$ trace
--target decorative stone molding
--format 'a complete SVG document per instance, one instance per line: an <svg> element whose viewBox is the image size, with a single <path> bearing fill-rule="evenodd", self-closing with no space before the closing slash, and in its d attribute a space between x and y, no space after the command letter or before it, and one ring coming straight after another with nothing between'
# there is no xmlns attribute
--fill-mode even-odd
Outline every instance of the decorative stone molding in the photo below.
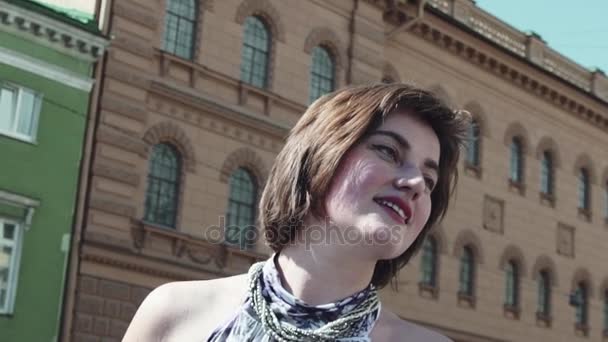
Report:
<svg viewBox="0 0 608 342"><path fill-rule="evenodd" d="M177 232L173 230L156 227L142 221L132 219L131 232L133 247L139 253L145 253L147 246L147 240L154 240L156 245L161 241L171 246L171 253L162 257L168 260L172 259L185 260L200 267L209 267L221 270L228 267L234 258L245 259L251 264L267 259L267 256L250 251L246 251L224 244L219 240L213 241L197 238L184 233Z"/></svg>
<svg viewBox="0 0 608 342"><path fill-rule="evenodd" d="M588 104L574 99L571 94L558 90L550 84L540 80L540 75L532 75L520 68L512 66L493 56L488 56L485 51L481 51L478 47L452 36L450 32L440 30L427 22L414 24L411 32L432 43L459 56L497 76L502 78L520 88L566 111L600 129L608 132L608 117L597 109L591 108ZM558 72L559 68L555 62L545 60L542 68L569 82L569 78ZM525 43L515 48L504 47L509 51L516 50L521 52L521 58L525 57ZM588 87L577 85L584 94L589 94ZM603 100L608 103L608 95Z"/></svg>
<svg viewBox="0 0 608 342"><path fill-rule="evenodd" d="M561 158L557 144L552 137L548 136L543 136L540 140L537 146L536 151L536 157L538 160L542 160L543 154L545 151L549 151L552 156L552 160L554 169L560 168L561 164Z"/></svg>
<svg viewBox="0 0 608 342"><path fill-rule="evenodd" d="M529 136L526 129L524 127L520 122L514 122L509 125L505 131L504 142L505 146L510 147L513 137L520 137L522 144L522 153L524 157L528 154L530 143Z"/></svg>
<svg viewBox="0 0 608 342"><path fill-rule="evenodd" d="M272 38L284 43L285 41L285 32L280 13L272 4L269 0L244 0L237 9L235 21L241 25L243 25L247 17L252 16L258 16L262 18L268 26L271 32Z"/></svg>
<svg viewBox="0 0 608 342"><path fill-rule="evenodd" d="M107 40L99 36L63 22L9 3L4 2L0 8L0 25L6 27L8 31L18 35L22 35L62 52L68 51L72 55L91 61L98 59L103 53L108 44Z"/></svg>
<svg viewBox="0 0 608 342"><path fill-rule="evenodd" d="M401 78L398 71L390 62L386 61L385 62L383 68L382 77L382 81L384 81L384 79L389 79L393 82L401 82Z"/></svg>
<svg viewBox="0 0 608 342"><path fill-rule="evenodd" d="M228 184L230 177L235 170L240 167L244 167L254 176L258 189L262 189L265 184L267 177L269 173L262 159L259 157L255 151L249 148L243 147L229 154L221 168L220 175L220 181L223 183Z"/></svg>
<svg viewBox="0 0 608 342"><path fill-rule="evenodd" d="M454 245L453 253L454 257L459 258L462 256L462 251L465 246L469 246L472 248L475 258L475 264L484 264L484 255L481 242L478 236L472 231L467 229L459 232L455 240Z"/></svg>
<svg viewBox="0 0 608 342"><path fill-rule="evenodd" d="M463 106L463 109L469 112L474 120L478 123L480 131L480 136L491 137L487 123L486 113L482 106L476 101L470 101Z"/></svg>
<svg viewBox="0 0 608 342"><path fill-rule="evenodd" d="M196 161L194 149L189 139L182 129L178 127L174 122L165 121L156 124L147 130L142 139L148 144L147 149L158 143L165 142L170 142L178 149L182 156L185 169L190 172L194 173L196 169Z"/></svg>
<svg viewBox="0 0 608 342"><path fill-rule="evenodd" d="M576 289L579 283L583 282L587 287L589 298L594 298L594 289L591 272L587 269L583 267L579 267L574 271L572 278L571 286L571 290L573 293Z"/></svg>
<svg viewBox="0 0 608 342"><path fill-rule="evenodd" d="M566 224L559 222L557 226L557 236L556 241L557 245L556 249L558 254L570 258L574 258L575 254L575 228Z"/></svg>
<svg viewBox="0 0 608 342"><path fill-rule="evenodd" d="M578 179L580 170L584 168L588 171L589 179L590 184L597 184L597 177L595 169L592 160L586 153L583 153L578 156L574 165L573 172L577 180Z"/></svg>
<svg viewBox="0 0 608 342"><path fill-rule="evenodd" d="M308 54L312 54L313 48L320 45L327 48L333 56L336 64L336 69L342 69L346 64L346 58L344 46L334 31L326 27L316 27L311 30L305 40L304 51Z"/></svg>
<svg viewBox="0 0 608 342"><path fill-rule="evenodd" d="M500 234L504 234L504 200L498 199L487 195L484 196L483 215L483 227L489 231Z"/></svg>
<svg viewBox="0 0 608 342"><path fill-rule="evenodd" d="M517 245L509 244L505 249L501 257L498 265L500 270L505 270L507 263L512 260L516 262L519 268L520 278L527 276L527 268L522 250Z"/></svg>
<svg viewBox="0 0 608 342"><path fill-rule="evenodd" d="M538 257L537 258L532 268L532 279L537 282L539 273L544 270L548 272L550 279L551 284L554 288L559 286L559 280L557 272L557 268L553 260L548 256L543 254Z"/></svg>

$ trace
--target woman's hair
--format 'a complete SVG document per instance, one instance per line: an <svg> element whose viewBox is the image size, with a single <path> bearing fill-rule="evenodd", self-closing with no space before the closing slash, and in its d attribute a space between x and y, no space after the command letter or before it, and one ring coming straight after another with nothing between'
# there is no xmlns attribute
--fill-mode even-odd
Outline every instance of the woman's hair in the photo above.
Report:
<svg viewBox="0 0 608 342"><path fill-rule="evenodd" d="M397 83L344 88L324 96L312 103L290 132L285 145L277 156L260 201L260 224L269 245L276 253L292 241L309 213L318 218L324 217L324 204L326 195L335 172L343 156L370 132L377 128L390 113L397 111L409 111L431 126L439 139L440 149L439 172L437 183L431 195L432 207L429 218L422 231L413 243L402 255L390 260L381 260L377 262L371 282L379 288L385 287L420 247L429 229L442 219L448 207L449 199L457 180L457 164L461 145L464 139L469 122L469 114L463 111L454 111L432 93L410 85Z"/></svg>

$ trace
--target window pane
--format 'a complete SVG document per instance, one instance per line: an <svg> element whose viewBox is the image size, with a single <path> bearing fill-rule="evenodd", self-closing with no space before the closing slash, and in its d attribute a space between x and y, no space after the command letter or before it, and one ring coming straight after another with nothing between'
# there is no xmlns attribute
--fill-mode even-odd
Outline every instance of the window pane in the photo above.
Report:
<svg viewBox="0 0 608 342"><path fill-rule="evenodd" d="M37 97L31 92L26 90L22 90L21 95L20 101L18 121L17 132L31 137L33 133L34 123L37 113Z"/></svg>
<svg viewBox="0 0 608 342"><path fill-rule="evenodd" d="M17 92L16 89L3 86L0 90L0 130L8 131L12 130L16 107Z"/></svg>
<svg viewBox="0 0 608 342"><path fill-rule="evenodd" d="M266 27L260 19L256 17L248 17L245 22L243 47L242 48L241 73L241 80L247 83L260 87L266 87L266 83L268 64L270 43L269 34Z"/></svg>
<svg viewBox="0 0 608 342"><path fill-rule="evenodd" d="M229 226L235 226L239 228L239 237L238 241L227 240L227 243L238 244L243 248L253 241L247 241L246 236L247 232L254 223L255 217L255 210L257 197L255 184L253 178L249 172L243 168L239 168L232 173L229 181L230 187L230 192L227 217Z"/></svg>
<svg viewBox="0 0 608 342"><path fill-rule="evenodd" d="M176 213L179 189L180 166L180 158L176 149L167 144L157 144L153 148L149 166L150 172L148 176L148 186L146 194L146 205L144 218L149 221L171 227L175 226Z"/></svg>
<svg viewBox="0 0 608 342"><path fill-rule="evenodd" d="M4 224L3 233L3 238L9 240L13 240L15 236L15 225L13 224L6 223Z"/></svg>
<svg viewBox="0 0 608 342"><path fill-rule="evenodd" d="M0 252L0 308L4 308L7 304L7 300L9 287L10 273L11 271L10 266L12 262L13 252L12 247L4 246Z"/></svg>

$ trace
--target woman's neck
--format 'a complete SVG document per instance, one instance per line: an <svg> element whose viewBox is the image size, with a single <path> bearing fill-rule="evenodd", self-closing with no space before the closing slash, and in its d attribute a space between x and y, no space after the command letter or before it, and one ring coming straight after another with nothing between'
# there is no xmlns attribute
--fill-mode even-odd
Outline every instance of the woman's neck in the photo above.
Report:
<svg viewBox="0 0 608 342"><path fill-rule="evenodd" d="M322 244L311 245L297 244L285 247L280 253L277 259L277 264L283 287L297 298L311 305L318 305L333 302L347 297L366 288L371 281L375 265L375 261L361 259L356 257L357 253L355 246L341 246Z"/></svg>

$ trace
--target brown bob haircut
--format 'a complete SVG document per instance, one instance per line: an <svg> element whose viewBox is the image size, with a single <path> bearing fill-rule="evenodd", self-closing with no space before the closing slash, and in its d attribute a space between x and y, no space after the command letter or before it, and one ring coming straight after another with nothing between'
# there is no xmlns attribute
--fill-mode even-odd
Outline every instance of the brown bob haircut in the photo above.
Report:
<svg viewBox="0 0 608 342"><path fill-rule="evenodd" d="M388 115L396 111L408 111L418 116L432 127L439 140L440 146L439 175L436 186L431 195L432 208L428 221L414 242L402 255L390 260L378 260L371 282L379 289L389 284L399 271L420 248L428 231L444 217L449 201L457 180L457 162L469 122L469 115L465 112L452 110L431 92L405 84L394 83L344 88L324 96L312 103L290 132L284 147L278 155L271 171L260 202L260 224L269 245L276 253L292 241L309 213L320 218L324 217L324 200L334 174L344 155L370 132L376 129Z"/></svg>

